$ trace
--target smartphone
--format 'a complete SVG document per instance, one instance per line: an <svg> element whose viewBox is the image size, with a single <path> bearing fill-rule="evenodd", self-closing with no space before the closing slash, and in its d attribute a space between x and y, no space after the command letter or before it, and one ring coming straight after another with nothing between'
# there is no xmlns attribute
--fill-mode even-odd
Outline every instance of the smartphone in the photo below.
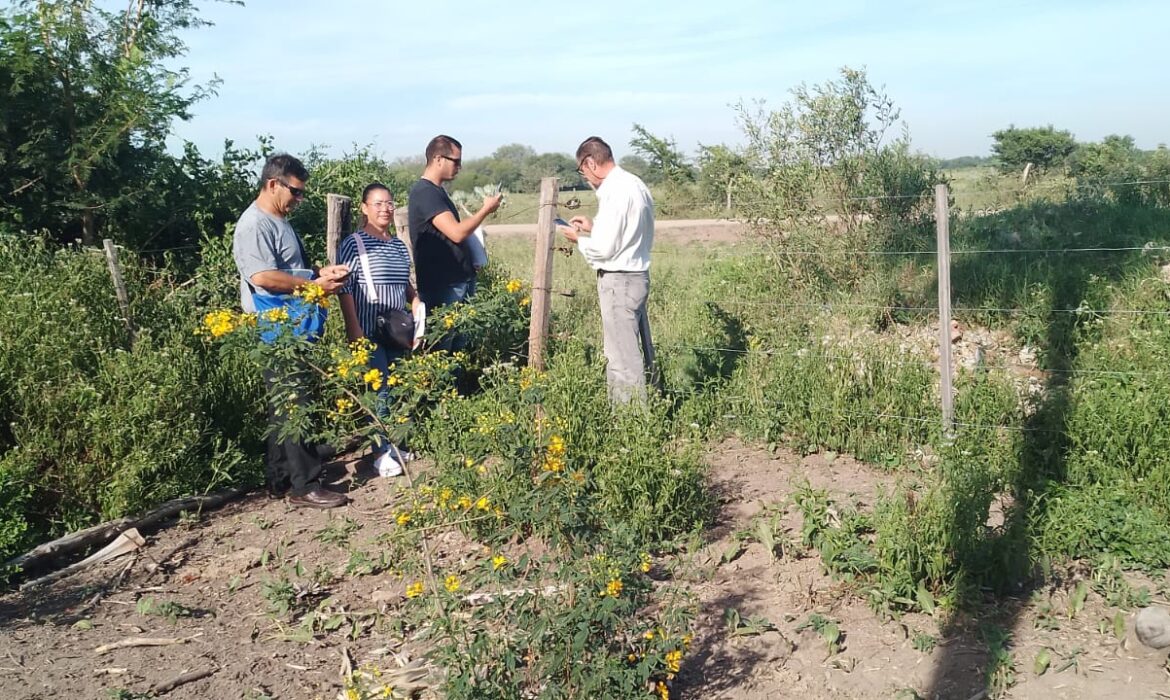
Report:
<svg viewBox="0 0 1170 700"><path fill-rule="evenodd" d="M558 217L554 219L554 224L559 227L574 228L573 225L563 219Z"/></svg>

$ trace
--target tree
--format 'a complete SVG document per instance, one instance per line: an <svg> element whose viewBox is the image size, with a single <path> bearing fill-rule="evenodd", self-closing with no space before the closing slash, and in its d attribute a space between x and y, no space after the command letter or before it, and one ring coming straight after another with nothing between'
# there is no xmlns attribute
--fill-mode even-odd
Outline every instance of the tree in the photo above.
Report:
<svg viewBox="0 0 1170 700"><path fill-rule="evenodd" d="M809 87L803 84L792 90L792 100L778 110L767 112L759 102L753 111L741 103L738 107L740 125L748 142L744 154L748 167L758 175L744 183L754 189L749 198L760 203L754 213L761 219L771 221L790 219L800 222L823 221L826 215L837 215L847 228L854 229L868 217L883 214L874 198L889 195L915 200L929 196L929 186L922 184L935 178L934 174L918 172L929 166L923 159L899 156L906 153L909 139L905 134L890 144L884 143L886 133L900 116L891 99L871 85L864 71L843 67L840 79ZM908 191L901 188L908 183L917 183ZM884 187L897 185L896 191L884 191ZM914 172L893 172L904 167Z"/></svg>
<svg viewBox="0 0 1170 700"><path fill-rule="evenodd" d="M1018 172L1025 169L1030 162L1034 168L1042 171L1064 165L1065 159L1076 149L1076 141L1069 131L1058 131L1052 126L1017 129L1014 125L1006 129L995 132L992 136L994 140L992 150L998 161L999 168L1005 172Z"/></svg>
<svg viewBox="0 0 1170 700"><path fill-rule="evenodd" d="M198 18L193 0L133 0L125 11L111 12L94 6L92 0L22 0L0 15L0 148L4 171L0 178L0 209L26 228L48 228L66 237L79 231L85 244L96 244L102 220L114 209L134 202L149 184L149 176L165 155L165 143L175 118L188 119L190 106L213 93L214 86L190 86L186 69L170 69L167 64L186 53L178 32L209 24Z"/></svg>
<svg viewBox="0 0 1170 700"><path fill-rule="evenodd" d="M572 186L581 181L576 169L576 162L571 156L561 153L544 153L528 158L521 167L521 175L517 183L518 191L527 192L538 192L541 179L545 177L557 177L561 186Z"/></svg>
<svg viewBox="0 0 1170 700"><path fill-rule="evenodd" d="M649 172L649 165L647 161L639 155L629 154L620 158L618 162L621 167L637 176L641 179L648 183L652 183L652 178Z"/></svg>
<svg viewBox="0 0 1170 700"><path fill-rule="evenodd" d="M1165 206L1170 203L1170 187L1167 182L1170 172L1170 152L1163 146L1152 152L1144 152L1137 148L1131 136L1109 135L1099 143L1080 143L1069 159L1069 174L1076 179L1080 196L1100 197L1105 196L1125 205Z"/></svg>
<svg viewBox="0 0 1170 700"><path fill-rule="evenodd" d="M695 178L694 170L677 147L673 139L665 139L655 136L642 126L636 123L632 126L635 136L630 140L630 145L638 155L644 158L648 164L646 174L649 182L665 182L676 183L693 182Z"/></svg>
<svg viewBox="0 0 1170 700"><path fill-rule="evenodd" d="M741 178L750 176L746 158L741 154L724 145L706 146L700 145L699 159L699 184L704 195L710 200L721 202L728 211L732 208L732 196L736 181Z"/></svg>

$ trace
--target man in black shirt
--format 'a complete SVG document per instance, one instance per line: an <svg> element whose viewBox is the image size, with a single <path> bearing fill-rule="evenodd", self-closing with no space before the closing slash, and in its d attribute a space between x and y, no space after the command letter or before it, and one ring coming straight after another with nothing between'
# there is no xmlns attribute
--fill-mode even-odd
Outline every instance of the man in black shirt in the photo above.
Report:
<svg viewBox="0 0 1170 700"><path fill-rule="evenodd" d="M409 192L409 229L414 257L419 297L429 308L463 301L467 298L475 273L466 241L488 216L499 208L502 195L486 197L480 210L465 221L461 221L456 207L441 185L455 178L461 167L461 144L451 136L439 135L431 140L426 149L426 166L422 177Z"/></svg>

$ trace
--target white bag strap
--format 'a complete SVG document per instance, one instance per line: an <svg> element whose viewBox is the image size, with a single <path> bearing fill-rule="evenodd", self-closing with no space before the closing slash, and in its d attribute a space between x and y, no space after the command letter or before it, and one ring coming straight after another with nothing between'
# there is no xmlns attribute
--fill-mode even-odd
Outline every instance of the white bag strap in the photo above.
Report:
<svg viewBox="0 0 1170 700"><path fill-rule="evenodd" d="M360 233L356 232L352 235L355 240L358 250L359 258L366 287L368 300L372 303L378 303L378 298L375 286L372 279L372 275L370 268L368 255Z"/></svg>

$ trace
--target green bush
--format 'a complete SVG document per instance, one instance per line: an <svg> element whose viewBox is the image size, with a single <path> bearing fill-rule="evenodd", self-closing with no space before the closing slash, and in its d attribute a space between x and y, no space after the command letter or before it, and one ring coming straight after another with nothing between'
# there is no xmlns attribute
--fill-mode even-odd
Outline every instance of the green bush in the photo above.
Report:
<svg viewBox="0 0 1170 700"><path fill-rule="evenodd" d="M103 255L87 249L57 249L31 236L0 236L0 290L9 301L0 312L0 436L0 482L5 483L9 507L2 511L0 555L5 558L32 542L102 520L137 512L168 498L257 480L262 421L255 393L258 379L242 354L223 355L205 345L191 333L207 288L232 284L226 280L197 278L201 283L181 287L170 273L141 265L133 256L121 256L136 330L133 343L124 326Z"/></svg>

